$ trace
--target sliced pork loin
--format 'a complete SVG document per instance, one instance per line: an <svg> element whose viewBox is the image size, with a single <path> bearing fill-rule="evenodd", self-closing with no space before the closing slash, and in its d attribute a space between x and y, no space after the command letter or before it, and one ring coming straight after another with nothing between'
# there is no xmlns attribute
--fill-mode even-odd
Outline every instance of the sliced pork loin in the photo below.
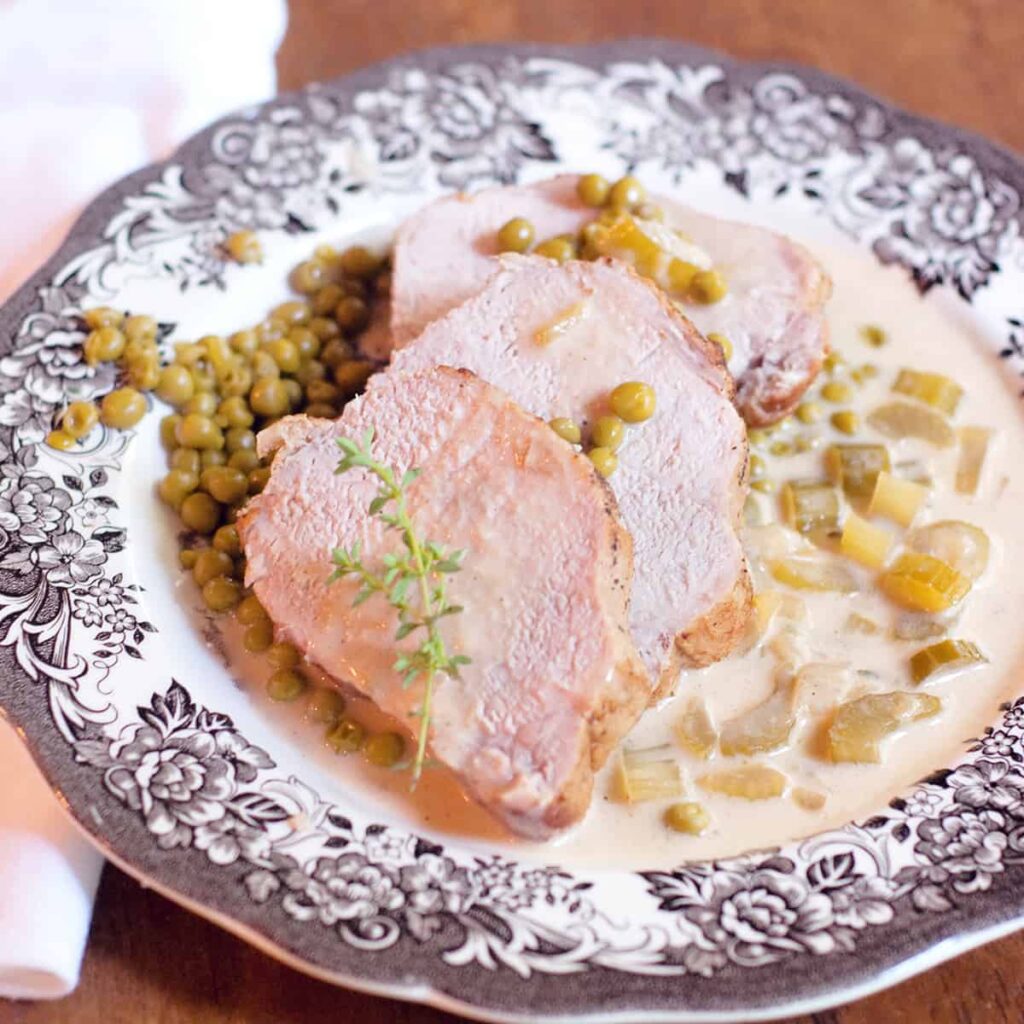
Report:
<svg viewBox="0 0 1024 1024"><path fill-rule="evenodd" d="M731 401L732 385L718 346L707 341L665 298L662 292L622 263L610 261L557 263L538 257L505 256L499 262L500 269L482 291L430 325L415 341L393 355L392 371L406 372L440 364L464 367L486 378L543 420L566 416L585 423L608 411L608 394L620 382L641 380L655 387L658 409L650 421L629 427L611 483L625 524L634 539L635 568L630 623L636 646L658 684L659 696L672 690L682 664L703 666L727 655L743 635L751 606L751 584L738 534L748 454L745 428Z"/></svg>
<svg viewBox="0 0 1024 1024"><path fill-rule="evenodd" d="M802 246L766 229L708 216L663 197L652 198L665 212L665 221L703 251L726 278L729 293L718 304L686 306L687 315L702 333L722 332L734 346L729 368L736 381L736 401L746 421L754 426L773 423L791 411L819 370L828 346L823 307L832 287L821 267ZM595 217L595 209L585 206L576 196L577 175L563 175L529 186L491 188L472 195L458 194L435 201L406 221L398 231L394 250L392 288L392 344L398 349L416 337L429 323L480 290L493 273L498 228L511 217L526 217L535 227L537 240L577 231Z"/></svg>
<svg viewBox="0 0 1024 1024"><path fill-rule="evenodd" d="M452 549L466 549L463 570L449 578L449 597L465 610L442 621L447 648L472 658L459 680L445 678L436 687L429 740L431 755L456 773L470 794L520 835L543 838L580 820L590 802L594 773L650 700L651 684L629 636L627 609L632 568L631 544L610 492L586 460L499 390L466 371L433 368L409 374L388 373L373 379L366 394L348 405L338 421L288 417L259 434L260 455L277 451L268 485L239 518L238 526L248 561L246 577L278 628L310 661L372 699L406 729L415 730L423 684L406 689L393 667L397 647L416 646L411 638L395 645L396 615L382 597L353 608L356 584L346 580L327 585L332 547L361 544L363 560L377 565L386 552L399 550L400 540L366 512L377 485L364 469L336 475L339 436L359 438L372 426L374 456L402 472L416 466L423 472L408 489L409 510L422 536Z"/></svg>

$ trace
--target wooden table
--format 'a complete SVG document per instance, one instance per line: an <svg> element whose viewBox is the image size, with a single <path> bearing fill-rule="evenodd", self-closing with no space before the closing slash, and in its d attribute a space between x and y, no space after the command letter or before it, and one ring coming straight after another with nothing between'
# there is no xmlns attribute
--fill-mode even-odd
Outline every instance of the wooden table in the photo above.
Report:
<svg viewBox="0 0 1024 1024"><path fill-rule="evenodd" d="M413 47L494 40L591 41L633 35L659 35L715 46L743 57L791 59L844 75L914 111L965 126L1024 151L1024 2L1018 0L542 0L292 0L291 28L278 56L282 88L331 77ZM386 1024L451 1021L447 1014L345 992L296 974L107 868L79 989L71 998L54 1004L20 1005L0 1003L1 1024L290 1024L332 1020ZM1024 933L977 951L856 1005L803 1018L800 1024L1020 1024L1024 1019Z"/></svg>

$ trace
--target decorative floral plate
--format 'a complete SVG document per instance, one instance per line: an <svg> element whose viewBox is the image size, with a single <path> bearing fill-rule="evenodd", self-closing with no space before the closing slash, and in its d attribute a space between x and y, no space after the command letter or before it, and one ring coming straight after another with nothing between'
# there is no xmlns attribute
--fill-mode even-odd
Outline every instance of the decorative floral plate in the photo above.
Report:
<svg viewBox="0 0 1024 1024"><path fill-rule="evenodd" d="M92 204L57 254L0 312L0 703L79 823L107 855L147 883L296 966L329 980L490 1020L752 1020L818 1009L880 988L1022 924L1024 910L1024 700L1014 704L952 765L865 821L769 852L651 872L561 870L383 820L304 754L304 745L237 686L212 645L199 642L192 596L176 592L171 529L150 491L160 453L151 416L134 436L105 434L87 452L59 453L39 443L66 396L89 397L109 390L110 379L81 361L82 309L101 303L154 312L178 338L251 320L297 259L319 242L386 234L401 217L441 191L543 177L561 169L637 169L653 186L696 193L713 209L783 225L812 224L906 268L921 290L949 291L1017 377L1024 368L1024 243L1020 237L1024 163L979 139L896 111L849 86L807 69L736 63L719 55L669 43L637 41L587 49L523 47L431 51L386 64L224 119L189 142L170 160L122 180ZM270 258L258 269L224 264L218 248L229 232L258 228Z"/></svg>

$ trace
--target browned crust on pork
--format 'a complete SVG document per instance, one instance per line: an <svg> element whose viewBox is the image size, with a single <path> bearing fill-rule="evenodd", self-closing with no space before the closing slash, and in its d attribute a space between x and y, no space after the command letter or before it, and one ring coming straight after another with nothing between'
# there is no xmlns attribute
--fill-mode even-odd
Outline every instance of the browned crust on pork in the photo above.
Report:
<svg viewBox="0 0 1024 1024"><path fill-rule="evenodd" d="M801 312L813 325L821 342L813 357L805 361L801 369L801 376L783 383L771 380L774 367L770 362L766 368L764 363L749 367L736 382L736 405L745 422L752 427L770 426L792 412L822 369L823 361L830 348L829 326L824 314L824 307L832 292L832 281L808 249L790 240L789 244L806 260L808 279ZM785 356L785 352L779 368L784 368Z"/></svg>

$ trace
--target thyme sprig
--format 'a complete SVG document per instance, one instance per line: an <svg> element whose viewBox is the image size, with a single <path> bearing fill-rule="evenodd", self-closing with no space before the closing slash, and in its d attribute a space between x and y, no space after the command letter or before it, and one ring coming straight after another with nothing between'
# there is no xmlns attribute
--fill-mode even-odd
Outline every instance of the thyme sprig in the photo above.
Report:
<svg viewBox="0 0 1024 1024"><path fill-rule="evenodd" d="M338 475L359 467L368 471L378 480L378 492L367 508L371 516L378 518L388 529L399 532L404 551L383 554L380 570L365 566L359 542L349 548L334 548L331 557L335 567L328 581L353 577L361 584L352 603L355 608L380 593L398 613L399 624L395 634L396 642L420 634L418 647L399 653L393 667L402 677L405 689L424 678L423 699L415 714L419 717L418 743L413 768L413 786L418 781L424 764L435 684L440 675L458 679L460 667L471 662L466 655L449 655L438 625L442 619L463 611L461 606L448 603L446 577L460 570L465 551L446 552L439 544L420 538L408 509L406 491L421 472L410 468L399 480L394 469L378 461L372 454L373 428L366 430L361 443L346 437L336 440L342 456L335 471Z"/></svg>

